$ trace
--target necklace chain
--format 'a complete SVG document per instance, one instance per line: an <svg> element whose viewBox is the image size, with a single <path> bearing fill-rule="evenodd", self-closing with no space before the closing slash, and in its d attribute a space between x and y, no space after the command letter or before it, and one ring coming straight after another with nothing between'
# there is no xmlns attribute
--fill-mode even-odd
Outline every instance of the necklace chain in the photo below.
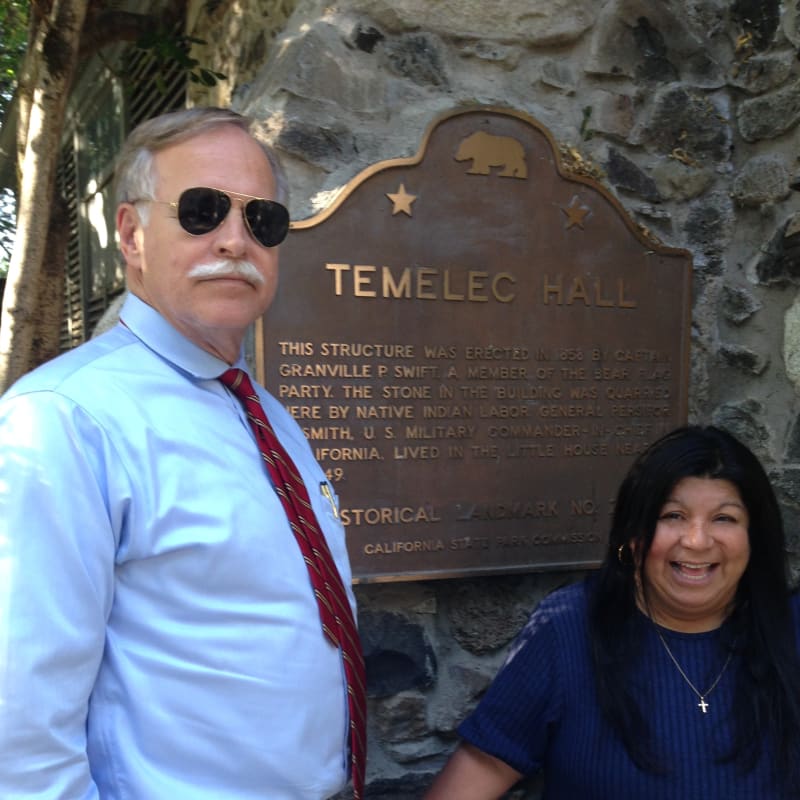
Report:
<svg viewBox="0 0 800 800"><path fill-rule="evenodd" d="M699 699L698 706L704 714L708 712L709 705L705 699L716 687L722 678L730 663L733 655L733 650L730 651L726 660L721 670L711 685L705 692L701 693L690 680L673 654L660 630L655 626L656 632L660 641L669 657L683 679L695 693Z"/></svg>

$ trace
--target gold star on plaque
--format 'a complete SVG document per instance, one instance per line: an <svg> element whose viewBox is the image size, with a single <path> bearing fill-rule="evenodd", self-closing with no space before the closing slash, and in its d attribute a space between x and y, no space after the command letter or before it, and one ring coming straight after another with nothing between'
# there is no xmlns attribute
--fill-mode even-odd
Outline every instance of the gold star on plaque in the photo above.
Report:
<svg viewBox="0 0 800 800"><path fill-rule="evenodd" d="M393 209L392 214L395 215L401 212L405 213L409 216L413 216L411 206L418 196L407 193L404 183L401 183L396 193L387 193L386 196L393 202Z"/></svg>
<svg viewBox="0 0 800 800"><path fill-rule="evenodd" d="M577 224L582 230L584 227L583 223L585 218L590 212L590 208L581 204L577 196L574 196L570 202L569 206L560 208L567 217L566 230Z"/></svg>

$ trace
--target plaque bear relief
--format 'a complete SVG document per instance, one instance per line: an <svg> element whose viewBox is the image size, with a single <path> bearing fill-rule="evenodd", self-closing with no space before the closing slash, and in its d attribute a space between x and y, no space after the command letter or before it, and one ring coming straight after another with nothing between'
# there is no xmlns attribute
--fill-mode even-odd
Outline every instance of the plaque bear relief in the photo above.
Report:
<svg viewBox="0 0 800 800"><path fill-rule="evenodd" d="M257 327L258 376L298 421L329 480L319 491L344 524L355 581L406 580L539 570L591 568L602 560L617 486L638 452L663 433L686 422L689 366L691 261L688 252L662 246L632 221L612 194L595 178L566 170L550 132L528 115L504 109L478 108L447 113L431 124L415 157L378 162L350 181L328 209L294 224L282 249L278 296Z"/></svg>

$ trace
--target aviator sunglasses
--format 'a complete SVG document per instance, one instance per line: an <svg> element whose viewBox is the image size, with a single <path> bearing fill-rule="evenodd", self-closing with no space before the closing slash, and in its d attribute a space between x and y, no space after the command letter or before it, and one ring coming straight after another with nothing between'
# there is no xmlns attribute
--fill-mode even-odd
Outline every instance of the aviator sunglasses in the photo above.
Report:
<svg viewBox="0 0 800 800"><path fill-rule="evenodd" d="M232 206L231 194L235 197L246 198L242 211L248 229L253 237L265 247L274 247L281 243L286 236L289 228L289 213L285 206L275 201L234 192L229 194L219 189L208 187L194 187L182 192L177 202L159 201L148 201L168 205L177 210L177 218L182 228L191 235L198 236L208 233L220 226L227 216Z"/></svg>

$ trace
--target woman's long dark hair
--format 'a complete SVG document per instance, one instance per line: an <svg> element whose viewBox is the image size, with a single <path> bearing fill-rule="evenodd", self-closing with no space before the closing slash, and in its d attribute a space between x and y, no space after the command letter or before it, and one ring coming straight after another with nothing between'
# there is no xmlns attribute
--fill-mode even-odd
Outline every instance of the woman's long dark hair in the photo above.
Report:
<svg viewBox="0 0 800 800"><path fill-rule="evenodd" d="M660 772L665 769L657 744L650 739L646 720L628 690L628 672L636 654L637 580L641 582L646 597L646 578L642 568L652 543L660 512L675 485L686 476L728 480L737 487L748 512L750 556L736 592L735 603L727 623L723 646L734 647L742 659L734 715L734 742L731 757L744 771L754 767L765 737L775 752L775 768L789 788L800 793L800 688L800 664L791 611L784 533L779 506L767 475L756 456L732 435L716 427L686 426L667 434L641 453L619 487L605 560L594 582L590 603L590 633L599 703L605 717L620 736L633 760L643 769Z"/></svg>

